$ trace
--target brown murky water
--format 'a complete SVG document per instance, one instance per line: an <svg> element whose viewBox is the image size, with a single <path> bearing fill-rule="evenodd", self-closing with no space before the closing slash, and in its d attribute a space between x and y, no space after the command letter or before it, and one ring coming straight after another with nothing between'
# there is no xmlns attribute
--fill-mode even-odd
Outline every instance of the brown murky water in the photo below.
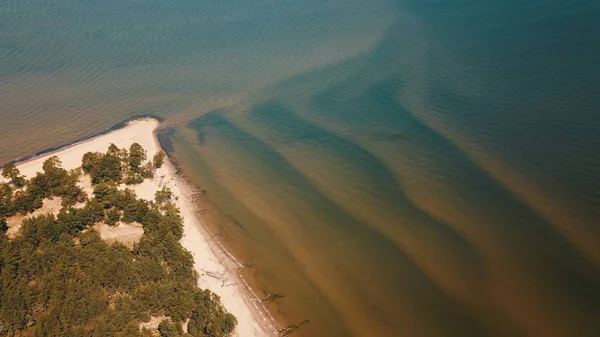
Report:
<svg viewBox="0 0 600 337"><path fill-rule="evenodd" d="M296 336L457 336L588 337L600 335L600 228L597 220L600 213L600 120L598 116L600 75L598 6L594 1L464 2L454 0L369 2L359 1L257 2L228 1L217 5L179 0L172 2L109 2L105 7L67 1L63 7L47 8L16 2L0 5L2 19L0 77L0 160L4 161L92 134L135 114L158 114L170 128L174 154L186 176L208 194L200 203L220 240L240 259L254 266L244 271L258 294L282 293L283 297L268 306L284 325L306 321ZM58 17L72 18L51 25Z"/></svg>

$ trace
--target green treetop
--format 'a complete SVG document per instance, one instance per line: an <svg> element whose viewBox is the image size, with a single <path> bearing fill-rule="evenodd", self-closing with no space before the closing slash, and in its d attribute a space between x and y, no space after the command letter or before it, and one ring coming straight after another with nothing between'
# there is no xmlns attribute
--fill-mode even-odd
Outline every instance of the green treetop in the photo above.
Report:
<svg viewBox="0 0 600 337"><path fill-rule="evenodd" d="M0 336L103 336L132 337L167 336L192 337L226 337L231 335L237 323L236 318L224 309L218 296L211 292L197 288L198 275L195 270L192 254L181 246L183 231L183 220L177 207L169 199L173 197L167 188L161 189L157 195L157 203L139 199L131 189L120 190L116 186L121 183L120 167L106 169L103 162L104 158L116 158L118 163L128 167L129 156L123 156L123 151L114 148L106 153L87 153L83 160L84 171L91 174L95 197L88 199L84 207L73 207L72 202L86 200L72 197L83 193L76 185L80 171L67 171L61 167L58 158L52 157L44 162L44 171L24 183L27 189L18 189L0 182ZM129 248L119 243L106 243L92 227L101 221L110 224L137 222L143 226L144 233L139 242ZM33 217L24 220L17 236L10 239L3 233L8 229L5 218L17 212L28 213L41 206L42 200L54 196L72 200L57 213ZM168 317L158 327L158 331L139 329L140 323L147 322L152 317ZM187 334L182 327L186 322Z"/></svg>
<svg viewBox="0 0 600 337"><path fill-rule="evenodd" d="M2 176L6 178L11 180L17 187L23 187L25 184L25 180L24 176L21 175L20 172L13 162L12 164L12 162L5 165L2 172Z"/></svg>
<svg viewBox="0 0 600 337"><path fill-rule="evenodd" d="M153 159L153 163L155 168L159 168L163 165L164 161L165 153L161 150L154 155Z"/></svg>
<svg viewBox="0 0 600 337"><path fill-rule="evenodd" d="M146 158L146 152L141 145L137 143L133 143L130 147L129 154L129 163L131 168L134 172L138 172L140 168L141 164Z"/></svg>

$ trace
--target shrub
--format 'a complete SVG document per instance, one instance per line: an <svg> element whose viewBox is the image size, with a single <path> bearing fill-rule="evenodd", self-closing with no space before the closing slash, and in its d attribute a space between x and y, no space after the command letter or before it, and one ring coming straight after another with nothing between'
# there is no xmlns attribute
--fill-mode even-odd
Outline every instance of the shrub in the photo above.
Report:
<svg viewBox="0 0 600 337"><path fill-rule="evenodd" d="M155 201L160 204L161 204L168 201L172 198L172 191L168 188L165 186L163 186L161 190L157 191L155 194Z"/></svg>
<svg viewBox="0 0 600 337"><path fill-rule="evenodd" d="M153 164L155 168L159 168L163 165L165 156L165 153L161 150L159 150L153 157Z"/></svg>

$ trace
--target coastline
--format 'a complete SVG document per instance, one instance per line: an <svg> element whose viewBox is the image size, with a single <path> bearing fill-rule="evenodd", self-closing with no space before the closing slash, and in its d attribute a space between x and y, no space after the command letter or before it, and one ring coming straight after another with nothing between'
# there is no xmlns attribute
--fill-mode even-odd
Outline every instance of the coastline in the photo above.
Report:
<svg viewBox="0 0 600 337"><path fill-rule="evenodd" d="M182 213L184 219L184 235L180 243L194 255L195 270L200 274L199 287L208 289L219 295L225 308L238 318L238 328L233 335L238 337L253 336L276 336L275 320L246 281L237 271L242 265L216 238L215 234L210 231L193 200L193 195L198 191L179 174L176 165L172 163L170 156L166 156L165 164L158 170L164 170L169 172L168 176L172 178L171 184L166 184L177 198L176 203ZM247 317L246 329L242 330L242 318L248 314L244 312L235 312L229 308L242 304L246 307L250 308L253 318ZM215 262L225 269L220 280L211 275L215 275L214 271L206 269L208 262ZM213 257L197 259L196 254L199 245L205 245L210 249ZM259 326L248 329L252 324L252 320L257 321ZM187 221L191 218L195 220L192 226L188 226ZM160 147L157 137L153 136L157 146ZM229 307L226 302L230 303Z"/></svg>
<svg viewBox="0 0 600 337"><path fill-rule="evenodd" d="M137 120L152 119L162 122L164 118L151 114L138 114L125 119L110 127L104 130L85 137L81 137L65 143L54 146L48 147L28 155L22 156L15 159L11 159L6 162L11 162L18 166L29 161L38 159L38 157L56 153L70 147L76 146L85 142L101 136L106 135L114 131L127 127L128 124ZM0 163L0 168L3 168L5 162Z"/></svg>
<svg viewBox="0 0 600 337"><path fill-rule="evenodd" d="M153 200L155 192L166 186L172 190L175 203L180 210L184 223L184 234L180 242L184 248L191 252L194 259L194 267L199 276L198 287L210 290L219 296L224 307L238 319L238 325L232 336L244 337L249 336L276 336L275 321L237 270L241 265L224 247L209 230L193 201L195 190L178 172L176 165L169 156L166 156L163 166L157 170L153 179L131 187L141 199ZM72 169L80 166L83 154L90 151L105 151L111 142L120 148L127 147L136 142L146 149L148 158L152 158L155 153L162 149L157 134L161 121L153 116L146 116L129 119L93 136L59 147L54 147L20 159L16 164L22 174L29 178L41 170L43 161L52 156L58 156L64 169Z"/></svg>
<svg viewBox="0 0 600 337"><path fill-rule="evenodd" d="M192 196L197 190L179 174L174 174L175 181L179 183L179 189L184 191L183 199L185 200L187 209L188 207L194 212L193 216L197 219L196 229L207 243L213 254L218 258L218 262L225 267L232 280L241 282L241 284L234 282L228 284L224 284L224 287L233 286L237 289L232 292L238 298L243 300L251 308L255 318L259 318L260 324L263 330L264 334L252 334L252 336L277 336L276 329L276 320L260 301L260 299L252 289L247 282L237 271L243 266L225 247L217 238L216 233L212 233L202 217L199 213L200 212L193 200ZM182 244L185 248L191 251L190 247L198 242L188 239L188 229L184 229L184 236ZM206 288L218 294L220 294L207 285L200 279L199 284L201 288ZM236 336L242 337L247 335L237 333ZM171 169L175 170L177 169L171 166Z"/></svg>

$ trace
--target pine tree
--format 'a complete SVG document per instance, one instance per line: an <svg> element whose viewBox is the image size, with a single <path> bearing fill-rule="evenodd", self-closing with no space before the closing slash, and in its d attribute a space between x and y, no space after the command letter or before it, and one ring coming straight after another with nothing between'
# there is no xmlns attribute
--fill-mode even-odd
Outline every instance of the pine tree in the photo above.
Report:
<svg viewBox="0 0 600 337"><path fill-rule="evenodd" d="M6 178L11 180L15 186L19 187L23 187L25 184L25 180L24 176L21 175L20 172L13 162L12 164L12 162L5 165L2 172L2 176Z"/></svg>

